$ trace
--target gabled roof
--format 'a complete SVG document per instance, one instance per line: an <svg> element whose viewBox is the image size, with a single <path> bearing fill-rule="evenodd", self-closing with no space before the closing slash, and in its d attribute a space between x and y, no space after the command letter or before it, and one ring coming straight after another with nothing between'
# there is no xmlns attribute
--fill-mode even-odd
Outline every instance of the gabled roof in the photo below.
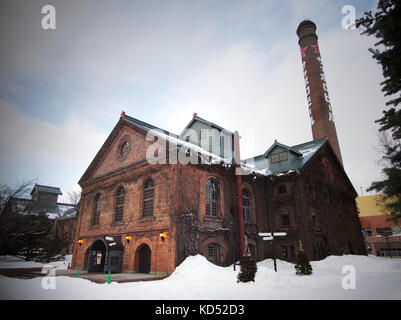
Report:
<svg viewBox="0 0 401 320"><path fill-rule="evenodd" d="M153 130L157 130L164 133L164 134L176 137L177 139L178 137L178 135L172 133L160 128L153 125L149 124L145 122L132 117L124 114L122 117L122 119L127 121L141 128L146 131L153 129Z"/></svg>
<svg viewBox="0 0 401 320"><path fill-rule="evenodd" d="M275 142L263 155L263 157L267 158L272 151L277 147L281 147L282 148L287 149L287 151L292 152L299 156L302 156L302 153L301 153L295 149L280 143L276 141Z"/></svg>
<svg viewBox="0 0 401 320"><path fill-rule="evenodd" d="M186 149L190 149L199 154L205 162L212 163L216 163L225 162L224 159L213 154L208 152L200 147L190 142L185 141L185 139L181 136L142 121L127 115L126 116L124 112L120 117L118 122L88 167L80 179L78 184L82 183L87 177L92 169L98 161L100 161L104 150L114 137L117 133L117 129L123 122L127 122L144 131L145 135L149 130L154 130L154 134L178 146Z"/></svg>
<svg viewBox="0 0 401 320"><path fill-rule="evenodd" d="M173 134L165 130L140 120L127 115L123 112L120 117L119 120L97 153L80 179L78 184L82 183L86 178L93 167L101 158L103 153L104 148L109 144L114 137L117 129L123 122L127 122L144 131L144 132L148 132L150 130L156 130L163 133L167 135L171 135L175 137L179 137L175 134Z"/></svg>
<svg viewBox="0 0 401 320"><path fill-rule="evenodd" d="M225 131L231 134L235 134L234 133L216 124L202 118L196 115L196 116L192 118L192 119L188 124L182 131L180 135L183 135L186 130L187 129L191 127L195 121L203 122L209 126Z"/></svg>
<svg viewBox="0 0 401 320"><path fill-rule="evenodd" d="M247 166L252 168L254 172L266 175L278 174L297 170L303 167L311 158L327 141L326 139L319 139L308 142L290 147L280 143L276 142L263 154L255 157L244 160L243 163ZM277 146L283 147L296 155L293 160L288 163L288 165L278 167L274 166L270 166L268 156L273 150Z"/></svg>

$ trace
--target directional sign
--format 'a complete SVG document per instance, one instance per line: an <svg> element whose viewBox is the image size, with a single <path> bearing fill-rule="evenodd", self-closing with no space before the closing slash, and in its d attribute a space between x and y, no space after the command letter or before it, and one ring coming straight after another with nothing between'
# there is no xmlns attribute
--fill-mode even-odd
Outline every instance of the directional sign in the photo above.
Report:
<svg viewBox="0 0 401 320"><path fill-rule="evenodd" d="M273 237L264 237L261 239L266 240L273 240Z"/></svg>
<svg viewBox="0 0 401 320"><path fill-rule="evenodd" d="M258 233L259 236L264 237L270 237L271 235L271 233Z"/></svg>
<svg viewBox="0 0 401 320"><path fill-rule="evenodd" d="M288 234L285 232L275 232L274 231L273 236L285 236ZM260 232L262 233L258 233L259 236L264 237L271 237L272 235L272 233L264 233Z"/></svg>
<svg viewBox="0 0 401 320"><path fill-rule="evenodd" d="M273 235L276 236L285 236L288 234L285 232L274 232Z"/></svg>

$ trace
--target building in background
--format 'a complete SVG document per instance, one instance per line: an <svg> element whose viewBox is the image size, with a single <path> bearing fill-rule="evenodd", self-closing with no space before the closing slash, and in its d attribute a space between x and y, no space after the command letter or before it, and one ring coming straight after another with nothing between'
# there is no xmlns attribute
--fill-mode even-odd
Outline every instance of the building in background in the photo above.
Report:
<svg viewBox="0 0 401 320"><path fill-rule="evenodd" d="M66 234L70 243L69 247L63 252L60 254L67 255L72 254L73 251L77 220L77 206L73 204L62 203L58 202L58 196L62 194L60 188L56 187L35 184L30 194L31 198L30 199L17 197L11 198L5 206L2 212L9 214L16 213L23 214L45 213L48 218L53 220L57 219L56 223L59 225L62 234Z"/></svg>
<svg viewBox="0 0 401 320"><path fill-rule="evenodd" d="M401 227L393 222L388 220L389 216L382 204L380 193L375 195L371 195L359 197L356 200L359 211L359 215L362 226L362 230L364 235L368 253L378 256L386 257L401 258Z"/></svg>

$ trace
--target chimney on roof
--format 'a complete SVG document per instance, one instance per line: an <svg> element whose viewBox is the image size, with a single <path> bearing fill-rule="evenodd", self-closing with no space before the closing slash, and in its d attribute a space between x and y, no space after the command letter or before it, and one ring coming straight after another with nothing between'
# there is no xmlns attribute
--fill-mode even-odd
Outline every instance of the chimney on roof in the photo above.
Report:
<svg viewBox="0 0 401 320"><path fill-rule="evenodd" d="M339 161L343 166L341 153L338 140L334 121L332 108L328 93L318 42L318 38L316 34L316 24L309 20L304 20L299 25L296 32L299 38L299 43L303 68L309 112L311 123L313 139L327 138Z"/></svg>

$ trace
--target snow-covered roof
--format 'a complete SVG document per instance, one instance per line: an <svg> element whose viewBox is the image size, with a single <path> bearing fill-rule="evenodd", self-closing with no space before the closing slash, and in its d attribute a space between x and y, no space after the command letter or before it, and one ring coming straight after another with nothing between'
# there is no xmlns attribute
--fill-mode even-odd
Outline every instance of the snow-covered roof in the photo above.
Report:
<svg viewBox="0 0 401 320"><path fill-rule="evenodd" d="M262 155L241 161L241 168L244 174L250 174L263 175L265 176L274 174L277 175L289 174L295 172L305 164L327 140L325 139L320 139L289 147L277 142L276 142ZM149 132L150 130L154 135L163 139L177 146L179 151L185 153L189 150L193 153L198 155L201 159L201 164L220 164L226 166L230 166L235 163L230 159L226 159L209 152L195 144L185 140L182 136L177 135L126 115L122 118ZM295 156L293 160L289 165L278 170L270 166L268 156L273 151L276 146L284 147L293 152Z"/></svg>
<svg viewBox="0 0 401 320"><path fill-rule="evenodd" d="M280 175L292 173L303 167L320 148L326 143L327 139L321 139L308 142L290 147L284 145L280 143L276 142L262 155L244 160L245 165L255 172L264 175ZM272 153L276 146L279 147L284 148L290 151L294 150L294 157L289 158L288 162L284 165L279 167L277 166L272 166L269 160L270 153Z"/></svg>

